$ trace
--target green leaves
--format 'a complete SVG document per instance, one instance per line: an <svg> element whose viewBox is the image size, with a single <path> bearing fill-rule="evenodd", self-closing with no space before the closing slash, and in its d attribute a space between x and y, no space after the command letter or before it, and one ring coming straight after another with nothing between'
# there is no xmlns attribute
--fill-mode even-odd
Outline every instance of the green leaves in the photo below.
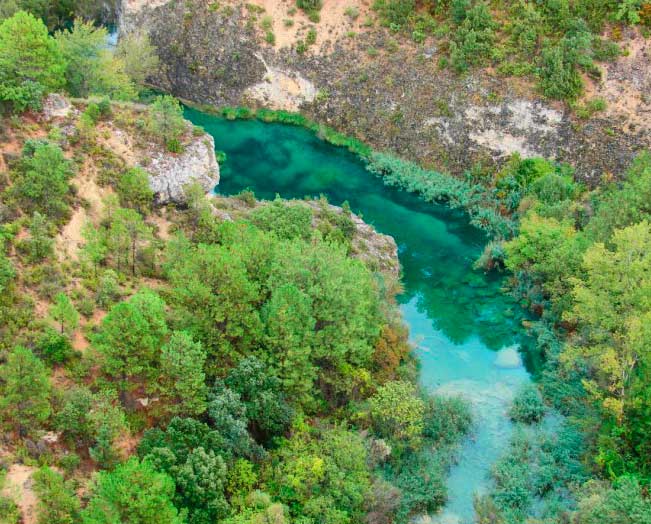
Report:
<svg viewBox="0 0 651 524"><path fill-rule="evenodd" d="M111 472L99 472L89 503L82 513L83 524L115 524L119 522L127 522L131 524L159 524L163 522L171 524L181 524L186 521L179 514L172 502L174 494L174 482L168 475L156 471L150 462L132 458Z"/></svg>
<svg viewBox="0 0 651 524"><path fill-rule="evenodd" d="M66 63L53 38L49 36L47 28L42 21L23 11L20 11L0 24L0 99L10 104L15 111L35 110L40 108L42 96L47 92L62 87L64 82L63 75Z"/></svg>

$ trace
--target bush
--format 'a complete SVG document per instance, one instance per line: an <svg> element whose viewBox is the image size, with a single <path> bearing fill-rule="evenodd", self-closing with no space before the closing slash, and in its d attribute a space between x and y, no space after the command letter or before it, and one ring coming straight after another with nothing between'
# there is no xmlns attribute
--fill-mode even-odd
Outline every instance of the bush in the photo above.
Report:
<svg viewBox="0 0 651 524"><path fill-rule="evenodd" d="M73 356L74 352L68 337L58 332L52 328L48 327L40 336L36 344L35 352L44 360L51 365L56 364L61 364L65 362Z"/></svg>
<svg viewBox="0 0 651 524"><path fill-rule="evenodd" d="M186 129L186 123L183 117L183 110L178 100L171 96L166 95L157 98L148 108L147 125L150 133L155 137L161 140L171 152L179 152L181 136Z"/></svg>
<svg viewBox="0 0 651 524"><path fill-rule="evenodd" d="M376 0L373 5L373 9L377 10L383 25L389 26L393 24L400 27L405 25L411 15L415 12L416 6L416 0Z"/></svg>
<svg viewBox="0 0 651 524"><path fill-rule="evenodd" d="M517 422L528 424L539 422L544 417L545 411L545 407L540 393L537 387L533 384L527 384L520 389L516 395L509 411L509 415L511 419Z"/></svg>

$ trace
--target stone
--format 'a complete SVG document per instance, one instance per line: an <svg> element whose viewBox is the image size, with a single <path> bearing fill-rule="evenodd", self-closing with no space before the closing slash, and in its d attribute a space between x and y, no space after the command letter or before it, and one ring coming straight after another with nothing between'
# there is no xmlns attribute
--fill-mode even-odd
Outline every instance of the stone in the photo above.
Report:
<svg viewBox="0 0 651 524"><path fill-rule="evenodd" d="M151 152L151 162L143 168L149 173L149 182L157 204L184 203L184 187L191 183L196 182L209 194L219 182L220 176L220 170L215 156L214 139L209 134L194 138L180 154L173 154L164 150L159 150Z"/></svg>
<svg viewBox="0 0 651 524"><path fill-rule="evenodd" d="M64 118L68 116L72 110L72 106L68 100L63 95L56 93L51 93L43 100L43 107L42 111L43 117L46 121L50 121L56 118Z"/></svg>
<svg viewBox="0 0 651 524"><path fill-rule="evenodd" d="M496 367L504 369L514 369L518 368L522 366L522 359L518 350L517 346L510 346L502 349L497 352L496 357L494 363Z"/></svg>

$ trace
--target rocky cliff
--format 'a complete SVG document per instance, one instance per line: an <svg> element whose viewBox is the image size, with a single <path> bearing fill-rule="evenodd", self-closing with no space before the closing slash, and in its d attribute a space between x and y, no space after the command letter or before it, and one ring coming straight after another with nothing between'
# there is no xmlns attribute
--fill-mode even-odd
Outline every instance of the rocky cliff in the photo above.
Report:
<svg viewBox="0 0 651 524"><path fill-rule="evenodd" d="M302 111L306 115L365 141L376 148L419 160L422 164L459 174L476 162L499 162L515 151L524 156L542 156L572 163L584 180L595 183L606 173L620 173L637 151L651 146L651 125L628 125L644 109L640 104L585 121L577 119L566 107L533 97L531 87L481 71L460 77L438 67L441 52L435 47L416 47L387 34L383 28L366 29L341 14L328 27L328 8L338 9L340 2L325 3L316 44L302 54L281 34L275 45L267 45L261 36L259 20L264 8L273 14L274 30L283 18L275 10L288 7L281 2L259 0L247 7L241 2L164 1L146 2L123 0L121 27L126 31L144 27L159 47L164 69L153 83L185 99L217 106L247 104ZM307 26L297 13L291 31L303 37ZM345 38L346 23L358 33Z"/></svg>

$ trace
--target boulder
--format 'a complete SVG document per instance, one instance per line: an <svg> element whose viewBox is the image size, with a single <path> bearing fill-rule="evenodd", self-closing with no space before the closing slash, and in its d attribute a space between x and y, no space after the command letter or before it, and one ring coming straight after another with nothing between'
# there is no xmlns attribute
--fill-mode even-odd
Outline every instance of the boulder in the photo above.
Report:
<svg viewBox="0 0 651 524"><path fill-rule="evenodd" d="M517 346L509 346L511 347L504 348L498 351L494 362L495 366L499 368L506 369L513 369L518 368L522 366L522 359L518 350Z"/></svg>
<svg viewBox="0 0 651 524"><path fill-rule="evenodd" d="M43 117L46 121L50 121L56 118L64 118L68 116L72 109L71 103L63 95L56 93L51 93L43 100L43 107L42 111Z"/></svg>
<svg viewBox="0 0 651 524"><path fill-rule="evenodd" d="M184 203L184 187L193 182L199 183L207 193L212 191L219 181L220 175L219 166L216 159L213 137L207 134L195 138L185 146L183 152L179 154L173 154L167 151L159 150L151 152L151 161L144 167L149 175L150 186L155 196L156 204L175 203Z"/></svg>

